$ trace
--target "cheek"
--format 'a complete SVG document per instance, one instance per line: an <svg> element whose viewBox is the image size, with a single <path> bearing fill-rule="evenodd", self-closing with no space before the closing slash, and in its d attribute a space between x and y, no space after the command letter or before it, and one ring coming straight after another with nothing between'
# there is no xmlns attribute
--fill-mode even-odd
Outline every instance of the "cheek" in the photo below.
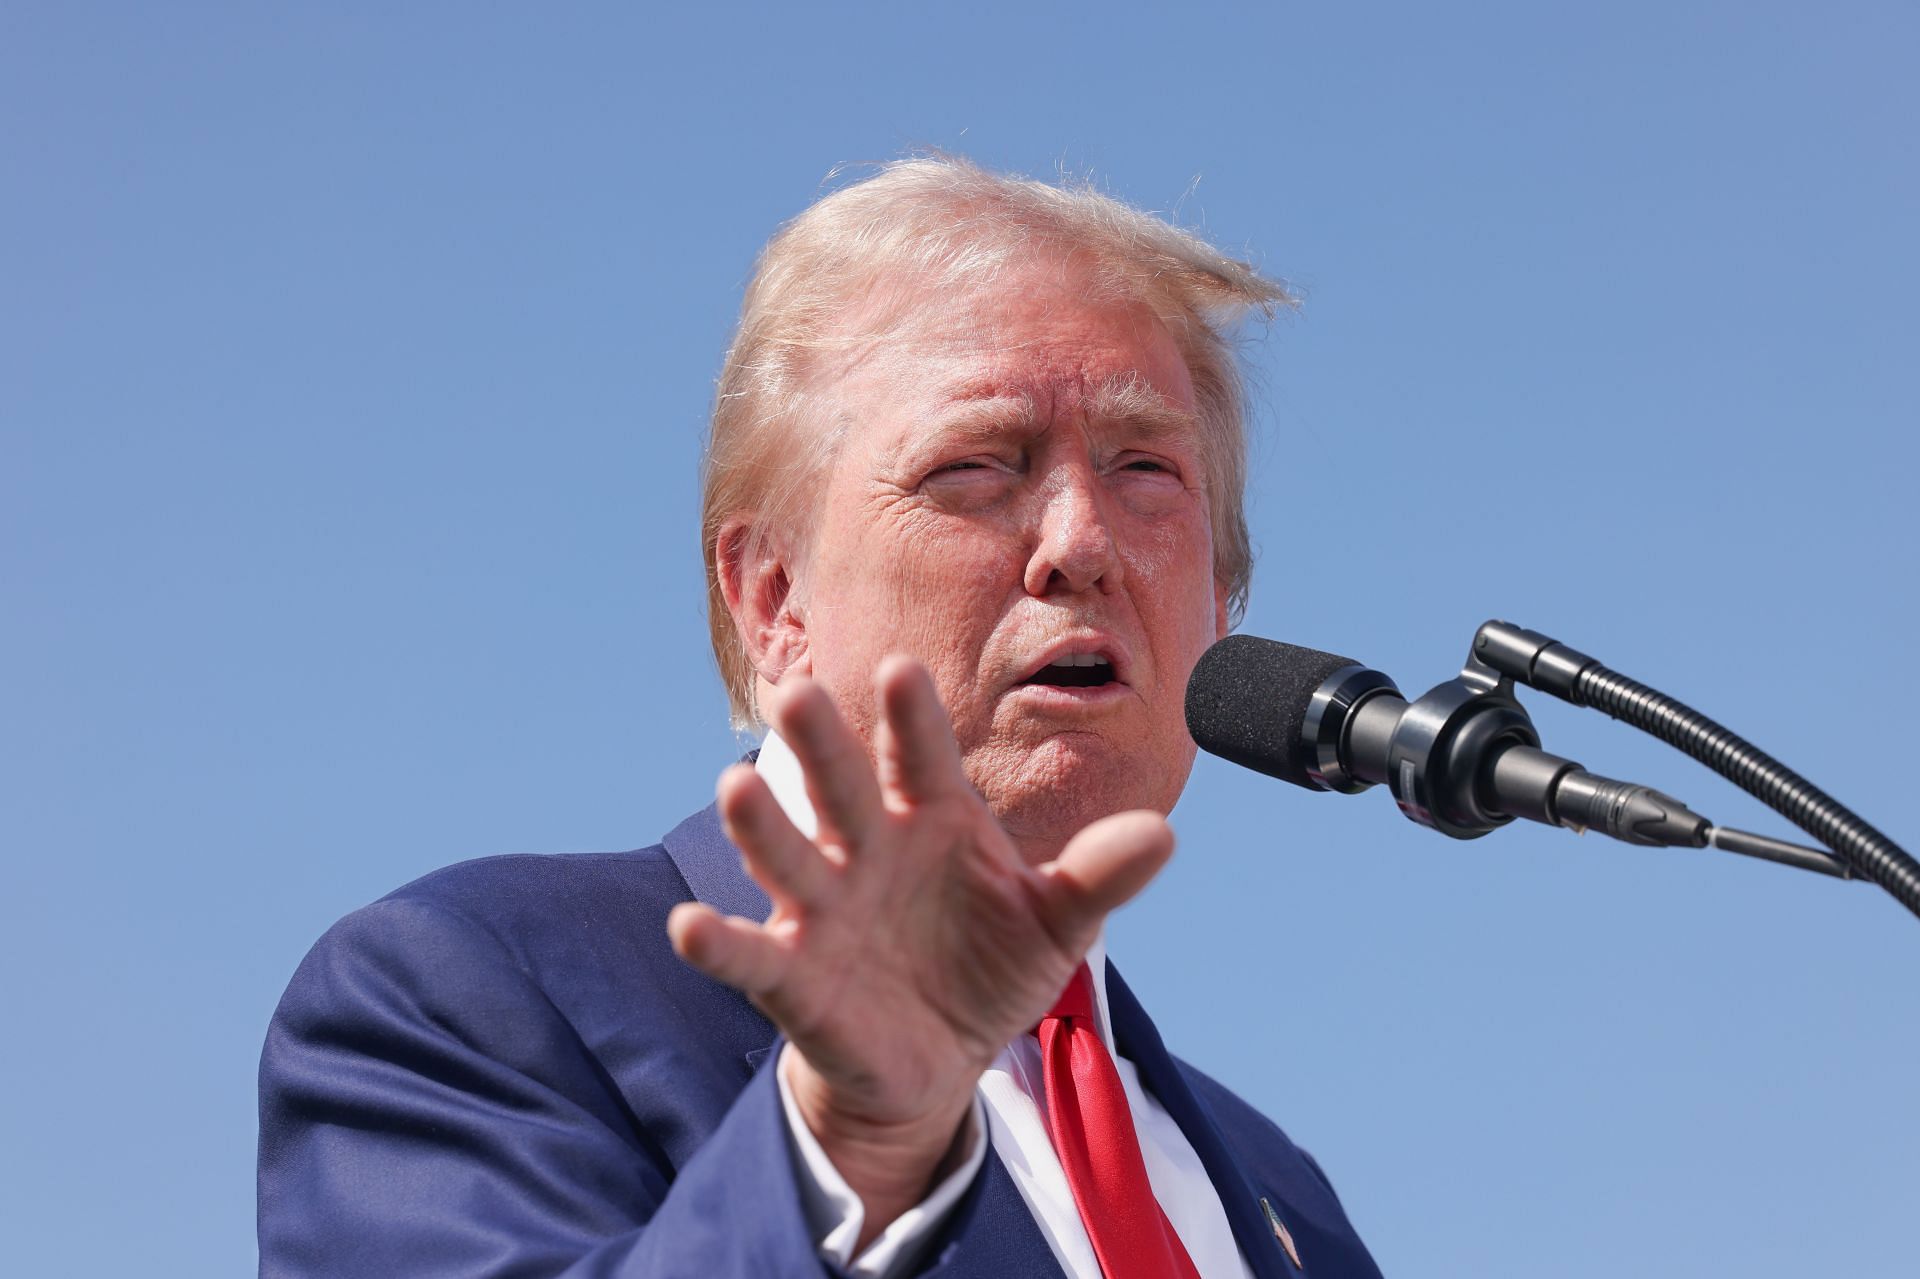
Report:
<svg viewBox="0 0 1920 1279"><path fill-rule="evenodd" d="M882 535L870 538L862 554L878 591L902 617L935 613L954 606L954 596L976 594L985 583L997 575L1002 557L993 538L961 521L946 520L925 512L912 512L890 523ZM874 624L885 624L887 619L874 618Z"/></svg>
<svg viewBox="0 0 1920 1279"><path fill-rule="evenodd" d="M817 615L816 640L825 651L818 656L839 672L841 684L870 677L872 669L886 653L905 652L927 663L944 700L957 714L968 693L977 687L982 646L1005 612L1009 589L1020 584L1022 561L1015 548L992 532L948 521L909 518L898 521L882 536L869 538L821 572L817 599L834 602L831 613Z"/></svg>
<svg viewBox="0 0 1920 1279"><path fill-rule="evenodd" d="M1007 541L982 530L950 525L918 530L890 561L888 593L899 631L913 639L908 650L928 661L943 695L954 708L967 691L976 686L983 645L1005 614L1010 593L1019 587L1024 562Z"/></svg>
<svg viewBox="0 0 1920 1279"><path fill-rule="evenodd" d="M1190 620L1193 632L1211 639L1216 619L1213 555L1209 526L1204 518L1187 518L1155 522L1143 528L1131 539L1127 559L1129 577L1137 579L1143 589L1135 594L1147 606L1166 617L1170 625L1186 629L1182 624Z"/></svg>

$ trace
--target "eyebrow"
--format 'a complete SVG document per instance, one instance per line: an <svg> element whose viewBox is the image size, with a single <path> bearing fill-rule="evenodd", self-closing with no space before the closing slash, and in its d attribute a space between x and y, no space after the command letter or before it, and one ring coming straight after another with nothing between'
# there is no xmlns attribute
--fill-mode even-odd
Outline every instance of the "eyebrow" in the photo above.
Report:
<svg viewBox="0 0 1920 1279"><path fill-rule="evenodd" d="M990 443L1004 438L1009 434L1025 437L1038 433L1039 427L1033 399L1028 395L960 399L936 415L930 425L929 436L945 443Z"/></svg>
<svg viewBox="0 0 1920 1279"><path fill-rule="evenodd" d="M1091 408L1094 418L1127 423L1135 427L1151 441L1176 437L1193 438L1198 436L1199 423L1194 415L1172 405L1137 374L1111 376L1094 392Z"/></svg>
<svg viewBox="0 0 1920 1279"><path fill-rule="evenodd" d="M1150 441L1197 437L1199 425L1195 416L1170 404L1137 374L1111 376L1096 389L1088 401L1089 415L1097 421L1126 424ZM933 418L930 434L947 443L988 443L1006 438L1035 436L1042 430L1032 395L1022 394L960 399Z"/></svg>

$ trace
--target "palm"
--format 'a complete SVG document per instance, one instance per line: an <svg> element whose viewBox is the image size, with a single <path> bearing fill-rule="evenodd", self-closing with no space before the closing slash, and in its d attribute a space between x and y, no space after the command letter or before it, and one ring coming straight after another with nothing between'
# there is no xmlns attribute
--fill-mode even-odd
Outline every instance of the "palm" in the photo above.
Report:
<svg viewBox="0 0 1920 1279"><path fill-rule="evenodd" d="M878 774L821 689L805 685L780 699L772 718L802 762L822 831L818 843L799 834L751 768L730 769L720 783L721 816L776 908L764 924L718 917L693 906L674 922L676 943L694 964L752 995L791 1041L840 1111L872 1124L909 1124L965 1095L1002 1045L1032 1025L1062 989L1109 910L1142 887L1170 853L1171 837L1158 814L1130 813L1093 824L1046 867L1029 867L964 777L948 723L922 667L891 660L878 676L883 715L876 747Z"/></svg>
<svg viewBox="0 0 1920 1279"><path fill-rule="evenodd" d="M1065 983L1088 938L1055 937L1041 907L1046 885L1041 875L1023 865L980 802L969 797L921 807L911 815L887 814L888 829L851 857L843 894L809 911L783 905L768 922L768 932L789 950L783 982L760 996L768 1011L815 1068L828 1075L867 1081L856 1100L877 1119L913 1110L923 1095L977 1075L1006 1041L1030 1025ZM863 857L887 857L887 865L851 868Z"/></svg>

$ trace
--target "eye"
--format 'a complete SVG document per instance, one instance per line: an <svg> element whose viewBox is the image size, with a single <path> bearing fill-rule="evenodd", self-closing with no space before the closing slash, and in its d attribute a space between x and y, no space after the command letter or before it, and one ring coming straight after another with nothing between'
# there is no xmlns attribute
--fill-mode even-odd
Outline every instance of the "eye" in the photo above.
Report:
<svg viewBox="0 0 1920 1279"><path fill-rule="evenodd" d="M1136 475L1161 475L1177 479L1185 470L1180 462L1160 454L1140 452L1121 452L1112 465L1117 472Z"/></svg>
<svg viewBox="0 0 1920 1279"><path fill-rule="evenodd" d="M926 474L927 480L956 479L975 481L984 476L1011 476L1022 469L1022 460L1017 457L1000 456L992 453L978 452L961 457L957 457L934 464Z"/></svg>
<svg viewBox="0 0 1920 1279"><path fill-rule="evenodd" d="M1185 459L1159 453L1130 451L1121 452L1109 465L1107 483L1127 508L1141 514L1152 515L1165 513L1175 508L1187 488Z"/></svg>
<svg viewBox="0 0 1920 1279"><path fill-rule="evenodd" d="M1011 489L1016 480L1015 467L1002 459L976 454L939 463L926 473L920 484L921 491L948 507L971 507L997 500Z"/></svg>

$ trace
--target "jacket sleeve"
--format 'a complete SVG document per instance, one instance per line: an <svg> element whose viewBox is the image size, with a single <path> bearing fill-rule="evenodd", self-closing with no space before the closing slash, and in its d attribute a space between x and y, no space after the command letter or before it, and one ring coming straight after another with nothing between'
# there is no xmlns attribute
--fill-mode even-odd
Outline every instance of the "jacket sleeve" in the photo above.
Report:
<svg viewBox="0 0 1920 1279"><path fill-rule="evenodd" d="M666 1160L659 1134L639 1131L609 1078L532 978L490 932L443 905L401 897L387 899L346 918L321 940L299 969L272 1022L262 1060L259 1189L260 1273L265 1278L374 1275L618 1277L818 1276L837 1273L820 1260L803 1219L775 1077L763 1066L696 1153L677 1169Z"/></svg>

